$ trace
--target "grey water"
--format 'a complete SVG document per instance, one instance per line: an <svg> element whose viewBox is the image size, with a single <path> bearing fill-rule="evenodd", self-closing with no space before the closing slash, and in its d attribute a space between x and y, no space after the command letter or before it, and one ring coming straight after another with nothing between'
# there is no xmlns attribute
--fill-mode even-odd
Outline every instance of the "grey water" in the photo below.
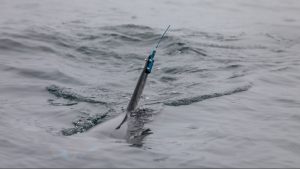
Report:
<svg viewBox="0 0 300 169"><path fill-rule="evenodd" d="M28 0L24 1L0 0L0 167L135 167L286 167L300 167L300 16L300 0L186 0L91 0L87 1L79 0ZM149 134L133 142L101 133L103 125L123 115L143 66L146 58L168 24L172 27L161 43L156 55L154 69L149 76L136 114L142 114L144 128L151 130Z"/></svg>

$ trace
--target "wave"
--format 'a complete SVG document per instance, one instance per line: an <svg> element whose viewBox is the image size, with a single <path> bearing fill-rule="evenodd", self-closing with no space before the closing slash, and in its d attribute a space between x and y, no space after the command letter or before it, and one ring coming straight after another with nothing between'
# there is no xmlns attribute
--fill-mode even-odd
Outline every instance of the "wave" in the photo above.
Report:
<svg viewBox="0 0 300 169"><path fill-rule="evenodd" d="M215 93L203 95L191 97L185 98L180 99L171 101L164 102L165 105L172 106L177 106L188 105L205 100L213 98L215 98L223 96L230 95L246 91L250 89L251 87L251 85L247 85L245 86L236 88L236 89L231 90L219 93Z"/></svg>
<svg viewBox="0 0 300 169"><path fill-rule="evenodd" d="M209 69L201 69L197 67L189 66L177 66L175 67L168 67L162 68L163 73L168 74L174 74L189 73L194 73L206 71Z"/></svg>
<svg viewBox="0 0 300 169"><path fill-rule="evenodd" d="M260 45L249 45L243 46L233 45L229 45L214 43L198 43L200 47L201 46L213 48L229 49L241 50L254 49L267 49L267 47Z"/></svg>
<svg viewBox="0 0 300 169"><path fill-rule="evenodd" d="M24 44L11 39L3 38L5 39L1 38L3 39L0 39L0 49L4 50L8 50L14 48L18 49L22 48L25 48L26 46Z"/></svg>
<svg viewBox="0 0 300 169"><path fill-rule="evenodd" d="M52 94L59 98L62 98L73 101L82 102L94 103L106 105L108 104L108 102L97 100L93 98L85 96L79 95L81 94L76 93L69 88L61 87L60 87L56 85L51 85L47 87L46 86L47 91Z"/></svg>
<svg viewBox="0 0 300 169"><path fill-rule="evenodd" d="M93 56L97 57L98 56L104 56L100 58L106 57L110 57L118 59L121 59L121 57L118 53L107 50L102 50L104 49L88 46L78 46L75 50L80 53L84 55Z"/></svg>
<svg viewBox="0 0 300 169"><path fill-rule="evenodd" d="M78 84L80 85L84 84L84 83L71 76L68 75L58 70L48 70L46 69L42 70L38 70L30 68L26 68L10 66L2 64L1 65L1 70L10 72L14 72L23 77L30 78L35 78L41 80L52 80L64 83L74 84Z"/></svg>
<svg viewBox="0 0 300 169"><path fill-rule="evenodd" d="M207 56L206 51L202 49L190 46L187 44L182 42L178 42L179 40L178 38L178 40L171 38L172 39L168 38L172 41L165 47L167 50L167 52L165 52L169 55L182 54L195 54L203 56Z"/></svg>
<svg viewBox="0 0 300 169"><path fill-rule="evenodd" d="M142 40L140 39L135 37L122 34L118 33L105 33L101 35L105 36L103 37L107 37L120 40L125 42L127 41L131 42L129 41L137 42Z"/></svg>
<svg viewBox="0 0 300 169"><path fill-rule="evenodd" d="M5 38L1 38L0 41L0 50L10 51L17 52L25 52L30 53L38 51L38 52L53 53L57 53L57 51L52 48L48 46L42 45L28 45L27 43L18 41L13 39Z"/></svg>
<svg viewBox="0 0 300 169"><path fill-rule="evenodd" d="M48 52L58 54L65 53L60 49L69 49L74 47L75 43L75 39L62 32L57 32L54 28L46 27L31 27L29 30L29 28L17 33L11 31L1 32L0 46L3 46L0 49L23 51L25 50L33 52L40 51L44 52Z"/></svg>
<svg viewBox="0 0 300 169"><path fill-rule="evenodd" d="M102 27L110 30L112 30L110 29L117 30L129 29L133 29L148 30L153 30L151 27L142 25L130 24L120 24L122 25L108 26Z"/></svg>
<svg viewBox="0 0 300 169"><path fill-rule="evenodd" d="M240 42L244 42L248 35L244 32L241 32L236 34L228 35L220 33L206 32L201 32L193 30L187 29L176 29L177 33L183 33L182 37L186 39L196 39L196 41L199 41L192 44L195 45L200 46L206 48L211 48L240 50L267 49L267 47L262 44L250 44L238 43Z"/></svg>

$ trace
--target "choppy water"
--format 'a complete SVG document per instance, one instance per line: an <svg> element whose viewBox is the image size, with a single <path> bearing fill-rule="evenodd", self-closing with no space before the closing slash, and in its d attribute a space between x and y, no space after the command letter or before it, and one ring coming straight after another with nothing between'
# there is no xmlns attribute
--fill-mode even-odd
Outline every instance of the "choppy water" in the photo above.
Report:
<svg viewBox="0 0 300 169"><path fill-rule="evenodd" d="M126 0L118 1L106 0L98 1L94 0L86 1L74 0L58 1L54 0L40 1L36 0L18 1L0 0L0 134L0 167L7 167L300 167L300 157L300 74L300 0L228 0L224 1L208 0L198 1L194 0L186 1L175 0L169 1ZM155 68L149 76L137 114L143 114L143 127L151 129L150 133L134 142L101 134L102 126L124 112L146 57L168 24L173 26L162 43L156 57Z"/></svg>

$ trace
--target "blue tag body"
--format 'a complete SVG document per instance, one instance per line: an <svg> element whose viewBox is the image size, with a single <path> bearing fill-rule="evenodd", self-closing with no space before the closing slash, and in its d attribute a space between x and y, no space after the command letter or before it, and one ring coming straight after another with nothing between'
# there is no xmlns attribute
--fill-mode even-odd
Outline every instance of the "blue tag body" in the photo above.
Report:
<svg viewBox="0 0 300 169"><path fill-rule="evenodd" d="M149 56L147 60L146 68L145 72L149 74L150 73L151 73L154 62L154 57L156 53L156 50L153 50L151 54Z"/></svg>

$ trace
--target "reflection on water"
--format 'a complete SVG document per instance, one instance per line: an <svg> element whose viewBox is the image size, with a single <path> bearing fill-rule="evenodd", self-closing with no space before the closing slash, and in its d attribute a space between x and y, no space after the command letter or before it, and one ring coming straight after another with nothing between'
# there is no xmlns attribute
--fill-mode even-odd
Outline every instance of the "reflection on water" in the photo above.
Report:
<svg viewBox="0 0 300 169"><path fill-rule="evenodd" d="M147 109L137 109L139 110L130 113L128 118L127 123L126 140L133 146L137 147L141 147L143 144L143 140L147 135L152 134L152 132L150 128L145 128L144 125L145 123L149 122L152 118L153 113L152 115L153 110Z"/></svg>

